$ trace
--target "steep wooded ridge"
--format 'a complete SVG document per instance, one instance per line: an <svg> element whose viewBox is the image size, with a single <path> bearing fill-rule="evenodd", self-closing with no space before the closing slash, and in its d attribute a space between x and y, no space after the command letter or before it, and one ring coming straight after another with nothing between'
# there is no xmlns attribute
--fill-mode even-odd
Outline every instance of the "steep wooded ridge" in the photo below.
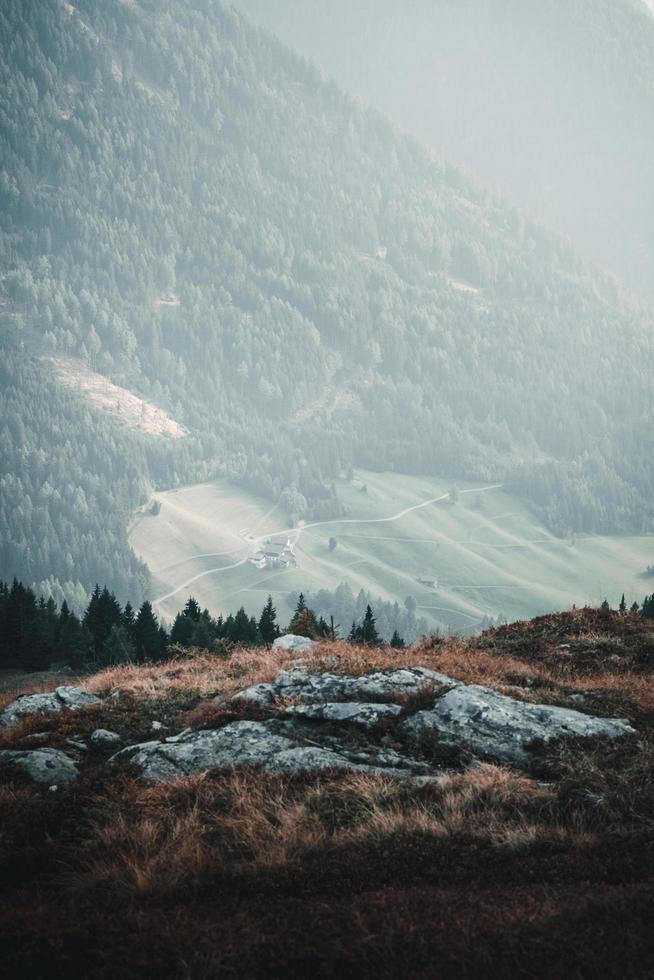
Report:
<svg viewBox="0 0 654 980"><path fill-rule="evenodd" d="M278 498L286 488L296 514L337 513L330 478L348 464L512 483L535 500L554 529L619 530L647 528L653 516L651 394L653 340L651 316L553 237L360 108L308 65L219 1L186 0L122 3L7 0L0 11L0 205L3 302L0 538L2 571L76 599L99 578L122 596L138 600L147 586L145 571L130 553L123 527L147 480L163 486L222 474ZM164 409L191 435L174 443L130 431L57 383L49 356L79 357L97 372Z"/></svg>
<svg viewBox="0 0 654 980"><path fill-rule="evenodd" d="M560 230L587 255L651 298L654 294L654 193L650 176L654 168L654 92L650 84L654 67L654 18L640 0L422 0L363 0L357 3L340 0L327 4L314 0L238 0L240 5L298 50L318 61L341 85L397 120L403 127L437 148L446 158L465 165L551 227Z"/></svg>

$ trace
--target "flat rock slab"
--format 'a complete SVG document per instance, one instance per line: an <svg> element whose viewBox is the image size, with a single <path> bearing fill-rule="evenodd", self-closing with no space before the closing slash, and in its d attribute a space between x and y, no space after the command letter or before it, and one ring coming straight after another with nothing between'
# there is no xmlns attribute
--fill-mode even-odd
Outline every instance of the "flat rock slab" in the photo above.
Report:
<svg viewBox="0 0 654 980"><path fill-rule="evenodd" d="M346 702L328 702L315 705L296 705L286 708L284 712L285 716L295 716L320 721L325 721L355 725L364 729L373 729L384 721L396 718L402 713L402 708L398 705L386 703Z"/></svg>
<svg viewBox="0 0 654 980"><path fill-rule="evenodd" d="M79 774L76 764L62 751L51 748L42 748L33 750L6 750L0 751L0 763L8 765L19 770L35 782L48 785L57 785L71 782L77 779Z"/></svg>
<svg viewBox="0 0 654 980"><path fill-rule="evenodd" d="M9 726L27 716L40 713L50 715L56 714L65 709L70 709L74 710L102 703L100 698L80 687L70 686L59 686L55 691L51 692L21 696L9 704L0 715L0 726Z"/></svg>
<svg viewBox="0 0 654 980"><path fill-rule="evenodd" d="M422 668L402 668L381 671L357 677L326 672L322 673L310 673L306 668L297 667L282 672L273 683L256 685L236 695L238 699L264 704L271 704L279 698L311 703L346 701L354 702L362 699L379 702L392 702L397 695L413 695L431 686L435 688L458 686L459 682L445 675Z"/></svg>
<svg viewBox="0 0 654 980"><path fill-rule="evenodd" d="M161 741L144 743L129 747L116 754L113 759L126 759L140 767L144 778L156 781L163 781L212 769L243 765L293 774L303 770L346 769L367 772L387 772L392 775L407 776L411 774L411 769L387 769L360 761L355 761L338 751L321 745L311 744L296 730L283 734L275 730L272 722L241 721L232 723L220 729L190 732Z"/></svg>
<svg viewBox="0 0 654 980"><path fill-rule="evenodd" d="M482 755L523 766L532 759L539 745L545 745L554 740L572 737L604 736L613 738L631 734L635 731L626 720L592 716L570 709L546 705L521 702L482 686L461 684L436 699L433 709L419 711L401 725L401 730L411 735L434 740L442 744L463 745Z"/></svg>

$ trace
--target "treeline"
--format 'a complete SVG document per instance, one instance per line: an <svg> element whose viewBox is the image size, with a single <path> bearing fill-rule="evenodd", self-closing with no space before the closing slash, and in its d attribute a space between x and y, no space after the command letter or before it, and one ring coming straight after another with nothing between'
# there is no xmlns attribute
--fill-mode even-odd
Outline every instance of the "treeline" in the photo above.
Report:
<svg viewBox="0 0 654 980"><path fill-rule="evenodd" d="M413 596L407 596L402 604L385 600L380 597L374 597L362 589L356 595L348 582L343 582L333 591L323 589L305 595L306 602L316 615L328 622L333 620L344 633L351 630L351 624L360 624L364 619L367 607L372 607L375 613L376 629L380 637L387 642L391 642L394 635L402 637L409 645L418 641L429 632L429 624L425 618L417 615L417 602ZM287 604L291 610L296 608L300 597L295 591L287 596Z"/></svg>
<svg viewBox="0 0 654 980"><path fill-rule="evenodd" d="M82 616L78 617L65 600L58 606L53 598L37 598L33 590L15 579L11 585L0 581L0 668L16 668L29 671L45 670L54 664L67 665L76 669L99 668L125 663L157 662L179 653L182 648L201 648L223 653L236 646L268 646L283 633L271 596L267 601L259 617L249 616L242 607L234 614L214 618L191 597L176 617L169 632L158 620L149 601L144 601L136 611L128 601L123 608L109 589L96 586ZM317 639L338 639L340 630L331 618L329 622L309 608L301 593L285 632ZM373 611L368 604L358 623L353 623L348 635L352 642L369 645L383 645L384 641L377 631ZM404 641L396 631L391 638L391 647L404 647Z"/></svg>
<svg viewBox="0 0 654 980"><path fill-rule="evenodd" d="M644 618L650 619L654 619L654 594L646 596L641 605L635 600L632 605L628 607L625 595L622 595L617 611L623 614L629 612L639 614ZM606 598L601 605L601 609L608 612L612 609L611 605Z"/></svg>

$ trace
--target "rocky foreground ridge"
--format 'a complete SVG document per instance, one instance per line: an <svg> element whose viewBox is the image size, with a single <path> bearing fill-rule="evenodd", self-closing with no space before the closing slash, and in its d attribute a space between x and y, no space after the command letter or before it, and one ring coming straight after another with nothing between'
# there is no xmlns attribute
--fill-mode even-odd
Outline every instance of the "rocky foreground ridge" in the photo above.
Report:
<svg viewBox="0 0 654 980"><path fill-rule="evenodd" d="M65 748L49 748L46 735L30 734L17 747L0 751L0 764L19 770L34 781L52 786L76 780L90 746L112 761L126 760L138 767L145 780L164 781L213 769L244 766L292 774L306 770L347 770L424 780L437 779L450 770L464 768L480 760L490 760L529 770L549 743L570 738L600 736L613 740L635 732L627 719L598 717L579 710L519 700L478 684L467 684L422 666L377 670L358 676L338 672L337 662L331 670L318 670L306 660L295 660L270 683L254 685L231 696L220 695L212 701L235 706L259 716L169 734L161 723L153 722L153 739L125 746L117 733L98 728L86 739L71 738ZM19 697L0 714L0 726L9 727L28 717L84 709L102 704L102 699L80 687L67 686L48 693ZM284 637L282 650L293 650L293 638ZM297 649L307 653L306 642L298 638Z"/></svg>

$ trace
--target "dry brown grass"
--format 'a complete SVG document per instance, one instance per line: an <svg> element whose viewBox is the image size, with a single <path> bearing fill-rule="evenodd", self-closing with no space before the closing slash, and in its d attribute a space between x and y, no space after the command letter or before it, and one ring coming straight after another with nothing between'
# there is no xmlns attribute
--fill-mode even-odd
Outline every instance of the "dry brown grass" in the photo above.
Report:
<svg viewBox="0 0 654 980"><path fill-rule="evenodd" d="M547 617L468 641L453 638L398 652L327 643L311 657L310 667L354 674L398 666L421 666L531 699L565 702L572 691L586 690L588 710L638 712L639 735L617 741L577 741L555 746L543 761L544 783L489 763L433 781L403 781L365 773L308 773L295 777L244 770L214 772L157 785L144 784L137 771L90 750L79 781L52 794L43 788L0 781L0 968L12 975L58 976L291 977L344 975L362 977L433 976L435 962L444 977L532 976L635 977L654 975L654 946L651 933L654 886L654 742L651 735L653 681L646 669L650 635L640 622L574 612L562 618ZM156 716L171 727L219 725L234 717L254 717L270 709L229 701L229 695L251 684L273 680L293 657L246 649L222 658L197 651L162 665L113 668L85 681L90 690L121 695L92 710L27 720L2 737L5 743L46 728L53 746L101 725L139 739Z"/></svg>
<svg viewBox="0 0 654 980"><path fill-rule="evenodd" d="M515 625L467 640L452 636L444 640L427 639L412 649L397 651L386 648L357 647L343 641L322 644L307 659L308 668L358 675L377 670L419 666L432 669L462 681L489 686L519 699L575 706L569 696L581 692L591 695L591 710L606 713L651 713L654 709L654 682L648 644L654 641L654 631L639 617L602 616L597 610L579 610ZM295 659L293 654L257 648L235 650L226 657L196 650L161 664L120 666L107 669L83 680L84 686L102 696L117 692L134 696L140 700L163 700L176 694L204 699L218 694L227 697L253 684L270 682ZM23 674L22 694L51 689L53 682ZM15 696L16 690L0 695L0 709Z"/></svg>
<svg viewBox="0 0 654 980"><path fill-rule="evenodd" d="M527 846L538 839L573 840L579 831L553 825L547 813L554 800L552 791L498 766L484 765L436 784L416 785L381 776L357 774L315 776L293 780L283 776L242 771L205 774L145 788L136 780L123 782L121 798L102 796L95 799L92 810L102 815L93 822L82 854L76 850L68 881L78 890L108 893L121 901L193 890L225 877L290 872L333 851L400 841L418 835L440 840L465 836L493 846Z"/></svg>
<svg viewBox="0 0 654 980"><path fill-rule="evenodd" d="M29 674L16 670L0 672L0 712L21 694L43 693L49 692L62 685L85 685L87 676L67 672L49 671Z"/></svg>

